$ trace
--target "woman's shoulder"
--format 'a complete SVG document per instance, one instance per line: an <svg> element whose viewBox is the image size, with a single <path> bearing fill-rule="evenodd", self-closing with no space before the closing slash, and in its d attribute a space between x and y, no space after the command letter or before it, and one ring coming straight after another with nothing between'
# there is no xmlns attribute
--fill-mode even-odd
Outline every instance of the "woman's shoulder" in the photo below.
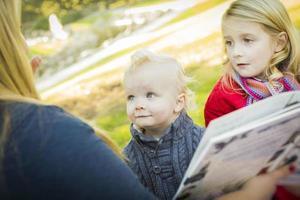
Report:
<svg viewBox="0 0 300 200"><path fill-rule="evenodd" d="M22 184L16 184L25 179L16 175L26 175L26 183L31 190L27 192L43 198L47 194L48 199L116 199L133 197L131 199L154 199L151 194L144 190L132 173L100 138L95 135L93 129L79 119L65 112L60 107L25 103L14 103L7 106L13 120L18 118L20 125L14 129L7 141L6 148L7 153L5 158L11 170L6 174L6 178L10 179L11 183L18 185L11 191L25 191L21 188L15 188ZM118 180L127 184L117 184ZM21 112L25 113L21 116L17 116ZM16 164L9 162L17 160ZM23 173L15 173L20 170ZM18 149L16 154L14 149ZM51 193L48 191L51 187ZM114 192L116 188L118 192Z"/></svg>
<svg viewBox="0 0 300 200"><path fill-rule="evenodd" d="M70 133L71 131L76 132L89 129L88 132L93 132L91 127L85 123L81 120L65 111L61 108L57 106L53 105L48 105L31 103L23 102L13 102L11 103L7 103L6 107L8 111L12 127L12 132L24 132L28 133L43 132L47 132L51 131L53 135L54 133L59 134L60 132L64 132L64 134Z"/></svg>
<svg viewBox="0 0 300 200"><path fill-rule="evenodd" d="M63 113L64 112L63 109L58 107L59 106L52 105L40 104L36 103L24 102L17 102L13 101L11 102L5 102L1 103L1 106L5 108L6 112L7 110L9 114L12 118L20 118L20 120L24 119L24 118L28 119L28 117L30 118L34 118L37 116L31 114L37 114L37 112L44 115L53 114Z"/></svg>
<svg viewBox="0 0 300 200"><path fill-rule="evenodd" d="M51 110L56 110L56 112L62 112L62 110L55 106L49 106L33 103L26 102L10 101L4 101L6 102L1 102L0 107L3 109L1 109L9 118L10 123L14 126L18 126L25 121L30 121L34 119L42 117L40 115Z"/></svg>

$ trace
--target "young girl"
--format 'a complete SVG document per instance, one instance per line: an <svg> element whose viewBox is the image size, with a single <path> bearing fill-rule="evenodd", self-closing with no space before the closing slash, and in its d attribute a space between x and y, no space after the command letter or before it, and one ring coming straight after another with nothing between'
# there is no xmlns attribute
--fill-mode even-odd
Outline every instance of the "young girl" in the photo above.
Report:
<svg viewBox="0 0 300 200"><path fill-rule="evenodd" d="M238 0L233 2L223 16L222 23L222 29L226 52L228 59L224 76L218 82L212 91L206 103L204 111L206 126L214 119L233 111L278 93L296 90L299 90L300 72L300 45L299 34L293 25L286 10L280 1L276 0ZM283 187L279 189L283 192Z"/></svg>
<svg viewBox="0 0 300 200"><path fill-rule="evenodd" d="M299 90L300 87L298 82L300 79L299 69L300 63L300 42L297 31L293 25L283 5L277 0L236 0L228 9L223 16L222 25L223 34L228 61L224 75L215 86L208 99L205 108L205 116L206 126L212 120L223 115L275 94L293 90Z"/></svg>
<svg viewBox="0 0 300 200"><path fill-rule="evenodd" d="M202 136L204 129L194 124L191 118L187 115L186 110L188 103L188 99L190 92L186 85L187 79L181 66L176 60L170 57L158 55L146 50L141 50L132 55L132 63L125 75L124 82L127 99L127 111L128 117L132 123L131 128L132 139L126 147L124 151L129 160L129 165L138 176L142 183L161 199L172 199L177 190L194 152Z"/></svg>

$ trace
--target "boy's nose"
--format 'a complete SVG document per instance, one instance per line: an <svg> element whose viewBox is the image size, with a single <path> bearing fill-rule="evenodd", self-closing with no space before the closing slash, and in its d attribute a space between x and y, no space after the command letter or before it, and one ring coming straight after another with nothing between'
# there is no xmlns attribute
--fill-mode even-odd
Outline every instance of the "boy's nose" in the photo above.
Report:
<svg viewBox="0 0 300 200"><path fill-rule="evenodd" d="M145 108L146 107L141 104L137 105L136 106L136 110L141 110Z"/></svg>
<svg viewBox="0 0 300 200"><path fill-rule="evenodd" d="M143 100L139 99L138 98L135 105L135 109L138 110L140 110L145 108L145 104Z"/></svg>

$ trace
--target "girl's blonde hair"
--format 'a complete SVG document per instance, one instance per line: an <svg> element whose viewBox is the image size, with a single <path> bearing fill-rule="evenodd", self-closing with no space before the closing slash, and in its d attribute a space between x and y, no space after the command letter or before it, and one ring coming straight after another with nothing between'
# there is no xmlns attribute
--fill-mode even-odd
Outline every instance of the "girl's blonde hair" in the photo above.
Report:
<svg viewBox="0 0 300 200"><path fill-rule="evenodd" d="M224 14L222 20L222 24L226 18L231 16L240 18L240 19L252 22L259 23L267 33L269 33L271 37L276 37L279 33L284 32L287 34L287 43L283 50L274 54L271 60L270 65L265 71L266 78L267 76L270 82L283 76L284 73L289 73L293 74L299 83L300 80L300 67L299 69L300 61L300 43L299 34L296 29L291 20L287 11L282 3L278 0L235 0L230 6ZM232 79L233 75L233 69L227 58L227 62L225 65L225 75L223 81L227 82Z"/></svg>
<svg viewBox="0 0 300 200"><path fill-rule="evenodd" d="M0 3L0 103L9 101L28 102L38 104L43 104L39 99L39 95L35 86L32 68L29 61L27 45L21 31L21 0L1 0ZM8 112L2 109L0 118L2 121L2 127L0 127L0 163L3 157L3 148L10 125L10 117ZM117 146L113 143L111 139L102 132L97 129L94 129L97 135L101 137L102 140L108 144L119 157L124 158ZM1 163L0 168L1 170Z"/></svg>
<svg viewBox="0 0 300 200"><path fill-rule="evenodd" d="M190 77L186 76L183 68L181 64L175 59L169 56L160 54L159 55L152 52L146 49L141 49L137 51L131 56L131 63L129 67L125 72L124 77L124 82L126 82L126 79L129 74L135 71L135 69L141 66L146 63L154 63L162 66L167 63L172 65L176 71L176 85L175 85L177 93L180 94L182 93L185 94L185 101L184 110L188 111L187 110L194 107L195 105L194 99L194 95L193 91L190 90L187 85L192 80Z"/></svg>

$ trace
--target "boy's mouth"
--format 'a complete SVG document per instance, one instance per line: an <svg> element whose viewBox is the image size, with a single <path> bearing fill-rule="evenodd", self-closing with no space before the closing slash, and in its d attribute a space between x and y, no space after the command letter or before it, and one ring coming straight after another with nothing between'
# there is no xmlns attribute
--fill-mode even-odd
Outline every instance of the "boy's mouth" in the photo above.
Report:
<svg viewBox="0 0 300 200"><path fill-rule="evenodd" d="M239 63L238 62L237 67L242 68L244 68L248 66L250 64L246 63Z"/></svg>
<svg viewBox="0 0 300 200"><path fill-rule="evenodd" d="M138 115L134 117L138 118L144 118L152 116L150 115Z"/></svg>

